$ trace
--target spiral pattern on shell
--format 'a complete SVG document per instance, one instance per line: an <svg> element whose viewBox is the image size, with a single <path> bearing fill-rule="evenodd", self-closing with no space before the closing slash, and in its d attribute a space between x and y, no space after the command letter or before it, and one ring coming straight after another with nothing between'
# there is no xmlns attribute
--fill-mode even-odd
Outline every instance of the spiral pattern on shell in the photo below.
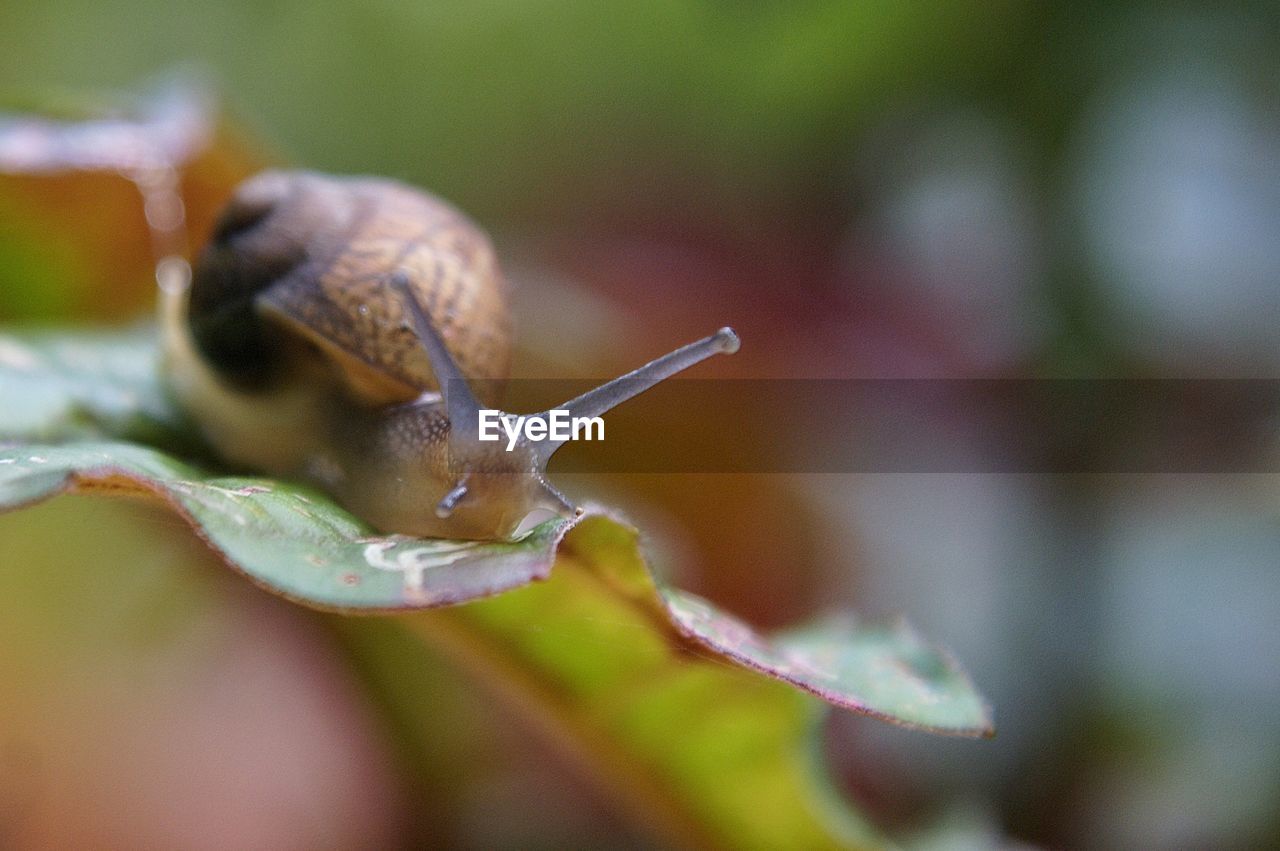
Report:
<svg viewBox="0 0 1280 851"><path fill-rule="evenodd" d="M511 328L503 278L491 245L484 233L458 210L433 196L393 181L371 178L338 178L307 172L266 172L240 186L194 269L189 318L193 337L208 361L231 381L247 388L267 389L284 366L320 353L333 365L333 377L355 398L372 406L407 401L438 387L432 368L413 331L400 297L387 285L392 273L404 272L419 303L427 310L466 377L489 387L508 376Z"/></svg>

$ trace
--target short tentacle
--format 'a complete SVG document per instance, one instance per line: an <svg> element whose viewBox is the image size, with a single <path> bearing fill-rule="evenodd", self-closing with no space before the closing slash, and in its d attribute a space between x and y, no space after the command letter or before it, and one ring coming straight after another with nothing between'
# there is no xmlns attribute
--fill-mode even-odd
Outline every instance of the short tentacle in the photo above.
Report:
<svg viewBox="0 0 1280 851"><path fill-rule="evenodd" d="M440 501L437 506L435 512L437 517L443 519L448 518L460 502L464 499L468 492L467 478L465 474Z"/></svg>

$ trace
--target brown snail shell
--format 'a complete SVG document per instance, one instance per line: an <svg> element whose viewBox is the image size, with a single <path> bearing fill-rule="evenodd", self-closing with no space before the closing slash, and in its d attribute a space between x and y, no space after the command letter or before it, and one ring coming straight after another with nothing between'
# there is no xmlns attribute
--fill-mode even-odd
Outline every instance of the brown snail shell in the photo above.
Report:
<svg viewBox="0 0 1280 851"><path fill-rule="evenodd" d="M479 380L505 379L509 369L511 326L503 278L490 242L478 227L446 202L392 181L373 178L338 178L306 172L266 172L243 184L221 217L193 272L189 321L197 347L232 380L260 387L298 340L318 347L335 367L335 375L357 399L373 404L410 401L439 386L426 354L411 329L402 299L385 285L388 273L402 271L466 376Z"/></svg>

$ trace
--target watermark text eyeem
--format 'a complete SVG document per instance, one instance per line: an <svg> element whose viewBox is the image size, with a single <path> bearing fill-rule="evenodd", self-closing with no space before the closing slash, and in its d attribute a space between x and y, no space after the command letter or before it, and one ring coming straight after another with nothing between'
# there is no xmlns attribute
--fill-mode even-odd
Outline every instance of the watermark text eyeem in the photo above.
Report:
<svg viewBox="0 0 1280 851"><path fill-rule="evenodd" d="M506 451L513 451L523 435L525 442L537 442L548 440L559 443L571 440L604 440L604 420L600 417L575 417L566 409L552 409L541 415L512 415L493 409L481 409L479 413L478 436L480 441L497 441L502 439L504 434L507 440Z"/></svg>

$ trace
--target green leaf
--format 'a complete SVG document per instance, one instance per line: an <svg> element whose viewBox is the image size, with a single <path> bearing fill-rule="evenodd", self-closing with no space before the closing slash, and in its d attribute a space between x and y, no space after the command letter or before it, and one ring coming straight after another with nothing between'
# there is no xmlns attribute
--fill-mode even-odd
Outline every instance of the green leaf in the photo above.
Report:
<svg viewBox="0 0 1280 851"><path fill-rule="evenodd" d="M403 618L402 623L465 669L485 671L490 689L542 727L570 733L570 748L645 819L697 847L783 848L880 847L884 842L841 801L823 774L814 731L821 718L820 707L783 683L798 685L844 707L942 731L975 735L987 730L985 710L962 674L904 629L859 629L845 619L830 632L819 626L778 645L693 595L658 587L642 557L635 530L606 516L589 516L565 534L550 580L470 605ZM429 709L409 700L400 709L402 723L430 725ZM860 693L856 688L883 675L897 687ZM875 666L872 672L852 670L860 657Z"/></svg>
<svg viewBox="0 0 1280 851"><path fill-rule="evenodd" d="M212 476L155 450L129 443L78 441L66 444L19 444L0 449L0 509L24 505L67 490L157 496L176 510L227 562L273 592L316 608L351 611L425 609L471 601L548 578L561 546L580 554L579 563L606 564L602 601L623 597L651 614L650 628L673 643L692 642L703 652L805 689L835 705L912 726L965 735L980 735L990 728L985 709L965 676L941 654L921 642L908 628L861 630L846 622L805 630L772 644L736 619L691 594L669 589L660 591L640 554L635 530L600 512L569 522L547 522L517 542L460 542L379 535L315 491L266 479Z"/></svg>
<svg viewBox="0 0 1280 851"><path fill-rule="evenodd" d="M64 444L21 444L0 449L0 508L21 505L65 491L158 497L172 507L231 565L270 590L314 608L375 611L430 607L468 601L545 577L550 572L557 529L554 524L543 525L517 543L456 542L376 535L365 525L314 490L266 479L214 476L153 449L130 443L80 441Z"/></svg>
<svg viewBox="0 0 1280 851"><path fill-rule="evenodd" d="M0 511L69 491L155 496L174 509L231 565L271 591L315 608L348 612L421 610L396 622L485 681L587 761L645 818L689 841L747 847L876 845L875 836L836 796L817 770L810 732L820 715L793 685L834 705L909 726L960 736L990 733L989 712L962 671L905 627L863 628L847 617L769 639L699 597L659 586L641 554L637 530L599 508L574 521L545 523L514 543L455 542L380 535L312 489L268 479L223 476L150 447L113 438L144 433L179 441L182 420L169 407L154 371L154 346L137 336L0 338ZM400 709L423 725L430 724L430 706L412 704Z"/></svg>
<svg viewBox="0 0 1280 851"><path fill-rule="evenodd" d="M129 332L79 332L73 335L38 333L0 335L0 441L50 442L108 436L193 450L191 429L167 399L162 388L156 363L157 339L153 329L146 327Z"/></svg>

